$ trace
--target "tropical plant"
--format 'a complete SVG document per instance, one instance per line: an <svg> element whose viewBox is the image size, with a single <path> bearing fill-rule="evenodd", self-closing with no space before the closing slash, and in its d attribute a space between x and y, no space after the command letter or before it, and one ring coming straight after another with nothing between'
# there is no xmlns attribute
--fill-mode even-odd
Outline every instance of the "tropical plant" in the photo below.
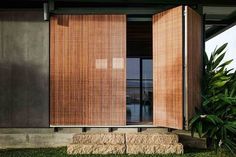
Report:
<svg viewBox="0 0 236 157"><path fill-rule="evenodd" d="M231 69L227 69L227 66L234 60L230 60L222 63L224 57L226 52L225 50L227 43L218 48L213 51L209 59L208 58L206 52L204 54L204 67L203 82L202 93L203 101L200 107L196 109L196 115L192 117L189 123L191 128L192 136L196 131L200 137L206 137L214 147L216 151L220 150L225 150L235 155L236 151L236 72Z"/></svg>

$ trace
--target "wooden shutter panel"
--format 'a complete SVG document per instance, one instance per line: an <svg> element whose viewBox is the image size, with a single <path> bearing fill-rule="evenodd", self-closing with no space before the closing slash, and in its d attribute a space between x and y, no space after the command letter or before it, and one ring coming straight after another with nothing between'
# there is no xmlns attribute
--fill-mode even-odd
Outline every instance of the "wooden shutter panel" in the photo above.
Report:
<svg viewBox="0 0 236 157"><path fill-rule="evenodd" d="M201 102L201 88L202 68L203 68L202 63L202 54L201 56L202 50L202 19L200 15L192 9L189 7L185 7L186 13L185 21L186 25L186 29L185 55L186 53L185 62L186 66L185 73L185 89L186 93L185 98L185 118L186 116L185 128L188 129L188 121L195 113L195 108L200 106Z"/></svg>
<svg viewBox="0 0 236 157"><path fill-rule="evenodd" d="M51 17L51 43L50 66L50 97L51 109L50 125L93 125L97 126L104 125L126 125L126 99L125 95L126 87L126 35L126 15L57 15Z"/></svg>
<svg viewBox="0 0 236 157"><path fill-rule="evenodd" d="M182 58L183 50L183 43L182 12L182 6L180 7L174 8L163 12L153 16L153 117L153 121L154 125L173 128L177 128L182 129L183 127L183 86L182 82L183 78L183 62Z"/></svg>
<svg viewBox="0 0 236 157"><path fill-rule="evenodd" d="M183 16L184 6L180 6L157 14L153 16L153 96L153 121L154 125L159 126L179 129L183 129L184 125L184 117L191 118L188 116L193 114L194 106L198 106L200 103L200 90L201 64L201 19L189 7L185 7L187 10L187 16ZM197 21L193 22L195 17ZM185 64L186 69L183 68Z"/></svg>

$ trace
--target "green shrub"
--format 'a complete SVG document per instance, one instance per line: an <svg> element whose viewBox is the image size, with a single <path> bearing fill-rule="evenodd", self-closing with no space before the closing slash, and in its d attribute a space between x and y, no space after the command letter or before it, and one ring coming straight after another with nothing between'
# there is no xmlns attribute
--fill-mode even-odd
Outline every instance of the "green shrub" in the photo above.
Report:
<svg viewBox="0 0 236 157"><path fill-rule="evenodd" d="M196 115L189 121L192 133L197 132L200 137L206 137L214 147L216 151L222 150L235 154L236 150L236 72L231 69L227 69L227 66L234 60L230 60L223 63L222 62L226 52L225 50L227 43L218 48L214 50L209 59L207 57L206 53L204 53L204 67L203 82L202 93L203 101L200 108L196 108Z"/></svg>

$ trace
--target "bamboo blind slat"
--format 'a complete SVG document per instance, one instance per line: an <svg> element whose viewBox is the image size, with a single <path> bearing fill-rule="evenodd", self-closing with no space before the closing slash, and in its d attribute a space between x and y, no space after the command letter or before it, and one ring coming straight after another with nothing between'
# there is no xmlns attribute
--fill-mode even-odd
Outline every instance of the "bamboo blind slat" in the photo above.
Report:
<svg viewBox="0 0 236 157"><path fill-rule="evenodd" d="M182 12L182 6L180 6L157 14L153 16L153 122L155 126L160 126L181 129L183 128L183 83L183 69L182 71L183 63L182 57L183 51L183 45Z"/></svg>
<svg viewBox="0 0 236 157"><path fill-rule="evenodd" d="M51 17L50 25L51 33L50 45L51 43L50 66L50 125L56 125L126 125L126 49L126 15L56 15Z"/></svg>
<svg viewBox="0 0 236 157"><path fill-rule="evenodd" d="M194 115L195 111L195 107L199 107L201 103L201 85L202 65L201 51L202 37L202 32L201 30L202 26L201 17L199 14L189 7L186 7L187 13L187 53L187 88L187 99L186 120L188 120Z"/></svg>

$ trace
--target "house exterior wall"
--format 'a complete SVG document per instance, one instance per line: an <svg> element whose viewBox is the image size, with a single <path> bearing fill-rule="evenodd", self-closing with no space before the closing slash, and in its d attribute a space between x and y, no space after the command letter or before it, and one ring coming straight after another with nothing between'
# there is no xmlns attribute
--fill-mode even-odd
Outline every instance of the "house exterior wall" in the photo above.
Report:
<svg viewBox="0 0 236 157"><path fill-rule="evenodd" d="M37 10L32 11L25 10L27 11L1 11L0 14L0 106L1 104L0 113L0 127L49 127L49 23L43 20L43 11Z"/></svg>
<svg viewBox="0 0 236 157"><path fill-rule="evenodd" d="M50 121L49 123L50 115L52 121L52 115L49 114L49 94L49 76L50 66L49 47L53 45L49 43L50 33L49 22L43 20L43 10L21 10L16 11L1 11L0 14L0 127L49 127ZM67 127L89 127L93 126L104 127L109 125L94 123L82 123L85 125L77 124L77 122L72 125ZM70 116L72 111L80 114L82 110L71 109L73 110L68 110L68 104L62 101L63 106L59 107L66 114ZM165 124L166 125L155 124L155 120L154 123L151 127L156 127L160 126L165 127L182 129L182 126L178 127ZM167 119L173 119L176 110L173 110L173 112L164 117ZM125 114L125 106L123 111L118 114L118 117ZM178 110L182 110L183 103L179 103ZM166 103L164 104L172 110L171 103ZM81 39L87 46L90 44L87 40ZM179 125L183 120L182 112L179 121ZM89 110L84 110L93 113L99 112L102 110L97 110L93 112ZM182 8L177 14L182 17ZM58 127L64 126L59 123L56 125L51 126ZM98 81L99 89L102 89L101 82ZM67 53L67 48L73 49L72 46L67 46L65 52ZM103 114L105 120L109 119L106 114ZM175 91L175 86L171 86L171 91ZM76 90L75 94L80 94L81 90ZM174 55L178 58L182 58L182 55ZM54 93L62 90L58 87ZM71 94L63 96L68 99ZM181 86L183 84L183 80L179 80ZM122 76L121 83L126 79ZM104 54L101 54L100 58L104 58ZM182 54L182 49L177 52ZM85 116L80 116L83 121ZM168 52L172 54L172 48ZM61 81L58 85L64 85ZM109 90L102 90L103 92L107 92ZM101 47L101 52L105 48ZM71 59L67 61L71 64ZM61 64L57 68L61 69ZM163 90L168 87L163 86ZM123 99L125 99L125 97L122 92ZM166 100L170 98L166 95ZM91 103L92 108L95 103ZM51 111L53 111L53 106L51 106ZM99 121L101 116L97 116ZM64 60L65 56L60 57ZM141 126L131 126L134 127L143 127ZM87 107L87 101L84 106ZM107 106L110 107L109 101ZM57 31L60 33L65 31ZM164 35L168 35L168 33L164 33ZM64 41L60 41L61 43L65 43ZM182 45L181 41L178 45ZM91 50L91 52L95 50L95 48ZM74 67L78 67L76 63ZM66 81L70 81L71 77ZM92 76L90 80L94 80ZM163 76L160 80L164 80ZM110 95L106 94L110 99ZM104 98L104 102L108 100ZM154 114L158 114L158 112L154 112ZM72 118L68 118L69 122ZM62 50L62 47L57 49ZM87 92L87 95L92 92ZM55 97L57 98L61 96L60 95ZM172 82L168 80L167 83ZM124 125L125 123L125 116L124 118ZM108 48L112 48L109 45ZM88 99L89 102L92 99ZM121 105L125 105L123 102Z"/></svg>

